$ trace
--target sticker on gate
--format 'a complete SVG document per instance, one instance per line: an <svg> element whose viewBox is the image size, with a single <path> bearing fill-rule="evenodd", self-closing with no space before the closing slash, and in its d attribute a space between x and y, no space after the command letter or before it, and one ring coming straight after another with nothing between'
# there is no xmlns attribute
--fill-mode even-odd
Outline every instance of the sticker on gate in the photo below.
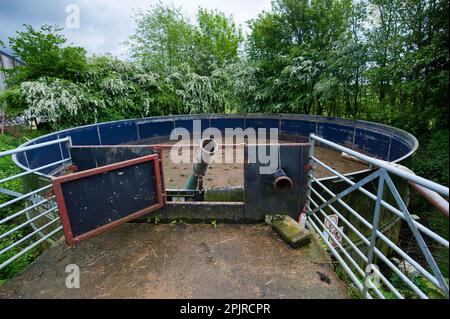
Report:
<svg viewBox="0 0 450 319"><path fill-rule="evenodd" d="M327 216L329 218L325 218L324 223L325 228L323 231L323 235L326 241L330 243L330 245L334 248L338 247L337 243L342 244L342 237L341 232L342 234L344 230L344 226L339 227L338 225L339 219L338 215L334 214ZM331 235L335 240L334 240L330 238L330 233ZM332 225L338 226L338 229Z"/></svg>

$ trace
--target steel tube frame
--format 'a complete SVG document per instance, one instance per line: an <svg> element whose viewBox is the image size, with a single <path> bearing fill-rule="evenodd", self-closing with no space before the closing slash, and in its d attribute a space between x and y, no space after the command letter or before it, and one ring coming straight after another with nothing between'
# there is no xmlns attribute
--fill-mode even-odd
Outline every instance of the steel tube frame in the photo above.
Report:
<svg viewBox="0 0 450 319"><path fill-rule="evenodd" d="M61 218L57 217L49 222L43 226L35 230L29 234L23 237L17 241L13 243L9 246L0 251L0 255L4 253L30 238L34 235L40 232L53 224Z"/></svg>
<svg viewBox="0 0 450 319"><path fill-rule="evenodd" d="M353 156L377 167L383 168L387 171L403 178L409 180L426 188L437 192L445 196L449 197L449 188L411 173L393 166L388 162L376 159L362 154L340 145L327 140L318 136L314 134L310 134L310 138L317 141Z"/></svg>
<svg viewBox="0 0 450 319"><path fill-rule="evenodd" d="M329 230L325 228L324 224L320 221L316 215L313 215L317 221L324 230L332 240L335 243L339 249L350 262L357 271L361 276L364 276L364 272L354 259L353 259L341 244L334 238ZM384 295L380 292L378 288L374 287L375 292L380 298L385 299Z"/></svg>
<svg viewBox="0 0 450 319"><path fill-rule="evenodd" d="M375 204L374 215L372 226L372 231L369 248L367 256L367 264L364 281L363 288L364 295L368 288L367 283L369 276L368 268L373 265L373 259L375 244L376 243L378 226L380 218L380 202L383 196L384 186L384 177L383 175L379 177L377 195L377 199Z"/></svg>
<svg viewBox="0 0 450 319"><path fill-rule="evenodd" d="M61 218L53 217L42 226L35 225L34 222L41 220L58 209L56 203L52 202L55 196L51 196L44 198L37 194L52 188L50 184L23 194L19 194L15 195L16 198L0 204L0 210L22 200L32 201L31 205L0 220L0 225L25 214L27 215L26 221L15 227L1 234L0 235L0 240L13 234L24 227L31 225L32 229L22 237L0 251L0 256L14 248L18 247L36 236L41 236L37 240L30 243L23 249L11 257L0 265L0 269L5 267L20 257L45 241L52 241L52 237L62 230L62 226L57 224ZM71 161L70 157L64 158L61 145L65 143L71 144L71 138L67 137L50 141L22 147L11 150L0 152L0 158L11 155L15 158L15 154L20 153L24 153L25 159L27 159L27 151L42 148L53 145L58 145L61 152L61 160L30 169L28 162L26 167L20 166L25 170L17 174L0 179L0 184L16 179L20 178L33 173L37 173L51 180L52 176L47 174L41 174L39 171L59 165L63 165ZM29 211L40 209L34 217L29 216ZM45 234L43 231L56 224L56 228ZM41 206L44 209L40 210ZM33 199L37 196L39 198Z"/></svg>
<svg viewBox="0 0 450 319"><path fill-rule="evenodd" d="M388 259L375 247L374 252L382 261L388 265L388 267L401 277L406 284L422 298L427 298L427 296L408 278ZM348 222L346 218L335 209L335 212L339 217L368 247L370 244L369 240L365 237L349 222ZM367 257L364 255L363 261L367 261ZM356 213L356 217L363 218ZM329 206L329 208L334 208L333 206ZM433 276L430 273L429 276ZM409 258L411 257L405 255Z"/></svg>
<svg viewBox="0 0 450 319"><path fill-rule="evenodd" d="M2 269L8 265L15 260L34 248L35 247L53 236L53 235L62 230L62 226L60 226L54 230L24 249L20 252L4 262L0 265L0 269Z"/></svg>
<svg viewBox="0 0 450 319"><path fill-rule="evenodd" d="M439 283L437 279L413 259L402 250L383 234L380 231L376 230L376 233L378 237L397 253L406 260L435 285L439 286ZM372 225L366 220L358 213L346 203L339 199L339 203L343 204L344 208L348 208L349 212L353 215L368 228L372 231L373 229ZM358 232L360 236L359 237L368 245L370 245L369 241L360 233ZM330 191L336 199L338 196ZM326 202L329 204L333 199ZM321 185L320 181L318 184ZM377 253L378 257L380 255ZM323 205L327 203L321 204ZM321 186L325 187L324 185Z"/></svg>
<svg viewBox="0 0 450 319"><path fill-rule="evenodd" d="M344 222L353 232L357 234L360 239L362 239L360 238L366 239L340 212L332 206L331 205L327 208L329 208L336 214L337 214L340 219L344 221ZM367 262L367 258L361 251L343 232L339 231L357 253L363 260L365 262ZM325 212L321 209L320 211L321 213L331 224L334 227L338 230L339 229L335 223L328 217ZM326 202L326 201L315 189L311 188L314 193L322 202ZM309 201L315 203L313 199L309 196ZM320 205L315 204L316 208ZM365 242L364 239L363 242Z"/></svg>
<svg viewBox="0 0 450 319"><path fill-rule="evenodd" d="M320 225L333 241L339 248L345 256L352 264L360 274L362 276L366 275L365 274L365 273L358 264L350 255L340 243L333 237L331 233L320 220L314 213L314 217ZM384 295L382 295L382 294L377 287L373 287L375 292L380 298L385 299ZM332 222L331 222L333 226L336 226L335 228L342 236L343 234L339 229L333 222ZM311 204L312 202L315 206L319 206L314 202L311 198Z"/></svg>
<svg viewBox="0 0 450 319"><path fill-rule="evenodd" d="M363 288L361 283L353 272L347 264L331 245L328 241L326 241L323 235L320 231L318 227L312 220L310 216L306 217L310 223L313 227L318 235L324 242L328 248L338 261L344 269L358 289L362 291L362 287ZM368 297L370 300L373 297L369 295L365 297Z"/></svg>
<svg viewBox="0 0 450 319"><path fill-rule="evenodd" d="M8 236L18 230L30 224L40 218L51 212L55 211L58 207L55 207L51 208L38 215L34 216L33 218L29 219L25 222L6 232L0 235L0 239L2 239Z"/></svg>
<svg viewBox="0 0 450 319"><path fill-rule="evenodd" d="M384 275L375 268L374 267L374 271L377 272L380 277L380 278L386 285L398 298L403 299L404 299L404 296L400 294L400 292L388 281ZM324 216L341 235L343 235L343 234L339 229L337 225L325 214ZM364 262L367 262L367 258L358 248L354 248L362 258ZM313 215L315 218L321 225L324 229L325 231L325 228L323 224L320 220L316 215ZM349 223L346 225L352 225L347 221L345 219L342 215L338 216L347 222L345 223ZM310 203L312 203L316 206L318 206L314 201L313 199L310 199ZM358 232L360 236L363 236L359 233L360 232L356 230L357 234ZM348 239L349 243L353 243ZM322 210L320 211L324 214ZM313 222L312 220L309 222ZM328 230L327 233L329 233ZM377 253L377 251L374 252ZM397 271L399 271L398 268ZM416 289L418 289L417 286ZM330 208L332 207L331 205Z"/></svg>
<svg viewBox="0 0 450 319"><path fill-rule="evenodd" d="M4 208L10 205L19 201L27 198L38 193L49 189L52 188L52 185L50 184L43 187L28 193L14 199L2 204L0 204L0 209Z"/></svg>
<svg viewBox="0 0 450 319"><path fill-rule="evenodd" d="M21 173L11 176L5 178L0 180L0 184L17 178L25 176L32 173L36 172L40 170L54 166L71 160L70 156L69 158L65 159L52 163L33 169L25 171Z"/></svg>
<svg viewBox="0 0 450 319"><path fill-rule="evenodd" d="M449 248L449 241L431 231L424 226L414 220L414 225L421 231L428 236L445 247ZM355 183L343 175L316 158L313 156L313 160L326 169L352 186L355 184ZM402 212L383 200L380 201L381 205L399 217L405 220L405 218ZM376 196L362 187L360 187L359 190L373 200L376 200ZM338 202L348 207L350 207L341 201ZM313 180L317 182L317 179Z"/></svg>
<svg viewBox="0 0 450 319"><path fill-rule="evenodd" d="M338 260L341 265L343 265L344 269L350 276L355 285L361 290L362 289L362 285L360 281L358 280L356 276L347 264L331 245L328 241L326 241L323 235L320 231L318 227L311 218L309 215L307 218L311 225L315 228L316 232L328 247L332 253Z"/></svg>
<svg viewBox="0 0 450 319"><path fill-rule="evenodd" d="M312 149L310 153L310 166L314 169L309 174L307 197L308 220L317 231L322 238L323 236L311 217L311 214L329 235L331 234L317 216L316 212L320 212L354 249L354 243L342 233L332 220L326 216L322 208L329 208L339 216L343 217L331 204L337 201L341 204L369 228L371 232L370 242L358 231L354 232L369 246L366 262L368 266L372 265L374 253L393 270L421 298L429 298L377 249L375 245L377 237L387 244L408 261L424 276L443 291L448 299L448 287L434 259L420 234L419 229L448 248L448 241L413 220L388 173L390 172L406 179L412 179L419 185L429 188L433 191L448 195L448 188L424 179L412 174L396 168L385 162L368 158L361 154L340 146L311 134L310 138ZM407 222L426 259L434 274L433 276L393 243L378 230L381 206L387 206L386 208ZM355 183L314 157L314 140L338 149L380 168L370 175ZM358 189L375 201L374 217L371 225L355 211L341 200L345 195ZM317 162L326 169L350 184L349 188L336 195L315 178L315 166ZM396 209L382 200L385 182L386 183L401 211ZM375 178L379 178L376 196L361 187ZM312 182L318 183L333 199L325 200L312 186ZM384 284L399 298L404 298L384 276L379 276ZM366 297L371 296L368 292L368 268L366 268L365 279L361 290ZM332 238L354 266L354 261L337 241ZM311 198L311 191L324 203L319 205ZM377 295L382 298L376 288L372 285ZM379 275L383 275L375 267L374 271ZM335 250L329 249L334 255L339 254ZM345 262L344 270L350 274L347 270L348 266ZM313 210L310 206L311 202L316 206ZM344 218L345 224L352 225ZM360 256L360 249L355 250ZM327 242L328 248L333 248ZM356 270L361 271L359 265ZM351 230L356 229L351 225ZM379 165L378 161L384 165Z"/></svg>
<svg viewBox="0 0 450 319"><path fill-rule="evenodd" d="M24 209L20 211L8 216L1 220L0 221L0 225L4 223L21 215L22 214L27 212L34 208L35 208L50 201L50 199L54 199L55 197L56 196L51 196L53 197L47 198L39 202L27 207Z"/></svg>
<svg viewBox="0 0 450 319"><path fill-rule="evenodd" d="M21 147L16 148L12 150L9 150L0 152L0 157L3 157L8 155L12 155L18 153L43 147L61 143L70 142L70 137L65 137L67 138L58 139L50 141L32 145Z"/></svg>
<svg viewBox="0 0 450 319"><path fill-rule="evenodd" d="M385 176L385 180L389 187L392 194L393 194L398 206L400 207L404 214L408 225L426 260L429 266L432 270L434 275L438 282L437 286L441 288L444 292L447 298L449 298L449 288L436 262L429 249L417 228L414 224L411 216L407 208L393 182L389 175L386 172Z"/></svg>
<svg viewBox="0 0 450 319"><path fill-rule="evenodd" d="M418 296L424 299L428 299L428 298L410 279L397 267L375 247L374 252L380 259L406 283ZM358 230L354 231L363 242L367 245L371 244L370 243ZM348 225L352 225L340 214L339 213L339 217L343 219L346 223ZM355 212L357 217L361 217ZM356 229L352 226L352 231ZM310 216L307 217L310 218Z"/></svg>

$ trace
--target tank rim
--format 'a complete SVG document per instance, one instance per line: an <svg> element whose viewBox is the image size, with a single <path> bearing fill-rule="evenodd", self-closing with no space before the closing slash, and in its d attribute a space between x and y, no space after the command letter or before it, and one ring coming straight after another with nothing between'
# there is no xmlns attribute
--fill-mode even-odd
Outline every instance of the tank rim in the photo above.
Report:
<svg viewBox="0 0 450 319"><path fill-rule="evenodd" d="M230 118L257 119L259 118L281 120L301 120L313 122L332 123L346 125L356 128L366 128L361 124L372 125L377 128L372 130L374 133L391 132L391 137L395 135L402 135L412 143L412 146L406 154L390 162L393 163L399 163L412 156L416 153L419 146L417 138L412 134L406 131L393 126L371 121L316 115L277 113L279 114L261 113L238 113L222 114L212 113L210 114L195 114L173 115L157 116L141 118L135 118L112 121L89 124L65 129L40 136L30 140L17 147L24 147L51 136L69 132L75 129L83 129L93 127L100 125L116 123L123 123L133 121L137 123L144 123L149 121L154 122L163 122L169 120L174 120L181 119L185 120L206 119L223 119ZM31 170L17 160L17 154L12 155L13 163L25 171ZM367 172L373 170L370 168L363 170L357 171L344 174L344 176L350 176ZM36 175L43 177L49 177L45 173L35 172ZM318 179L321 180L333 179L337 177L325 177Z"/></svg>

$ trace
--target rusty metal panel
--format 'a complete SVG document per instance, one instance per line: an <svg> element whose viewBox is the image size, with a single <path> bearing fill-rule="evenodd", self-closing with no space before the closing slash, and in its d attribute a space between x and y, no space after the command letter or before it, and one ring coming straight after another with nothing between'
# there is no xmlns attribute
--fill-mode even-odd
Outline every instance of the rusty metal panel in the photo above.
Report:
<svg viewBox="0 0 450 319"><path fill-rule="evenodd" d="M125 222L153 211L164 206L164 202L158 155L154 154L88 170L55 178L53 181L53 185L67 242L71 245L106 231Z"/></svg>
<svg viewBox="0 0 450 319"><path fill-rule="evenodd" d="M245 200L245 211L246 219L250 221L263 221L265 215L282 214L286 214L296 219L304 206L306 195L307 171L309 144L281 144L280 149L280 156L281 162L279 166L293 182L293 186L288 191L284 192L274 189L273 184L273 174L261 174L260 169L264 165L256 155L256 163L249 163L249 159L253 158L251 152L257 152L256 148L245 146L245 165L244 178ZM268 147L260 145L257 147Z"/></svg>

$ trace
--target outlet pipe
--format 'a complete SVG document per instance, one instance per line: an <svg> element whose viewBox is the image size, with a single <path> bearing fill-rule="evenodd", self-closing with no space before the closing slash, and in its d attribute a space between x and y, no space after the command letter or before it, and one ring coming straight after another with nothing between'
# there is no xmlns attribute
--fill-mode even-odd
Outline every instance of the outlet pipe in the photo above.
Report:
<svg viewBox="0 0 450 319"><path fill-rule="evenodd" d="M287 175L282 168L279 168L274 174L272 184L274 189L281 192L286 192L290 190L293 186L293 181Z"/></svg>
<svg viewBox="0 0 450 319"><path fill-rule="evenodd" d="M191 173L186 183L184 188L188 190L196 190L203 187L201 185L199 188L199 183L206 174L209 165L211 161L212 156L216 153L218 149L218 145L216 141L208 138L201 141L200 145L200 149L194 162Z"/></svg>

